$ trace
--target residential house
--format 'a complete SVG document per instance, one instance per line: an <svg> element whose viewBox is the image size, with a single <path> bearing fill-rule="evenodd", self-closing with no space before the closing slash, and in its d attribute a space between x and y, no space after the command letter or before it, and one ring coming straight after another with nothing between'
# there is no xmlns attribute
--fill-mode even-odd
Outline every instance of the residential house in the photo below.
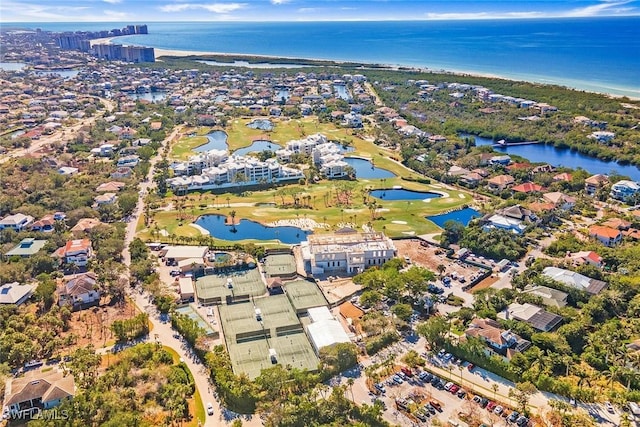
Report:
<svg viewBox="0 0 640 427"><path fill-rule="evenodd" d="M37 221L33 222L30 227L31 231L49 233L55 231L55 224L56 220L55 220L53 215L49 214L50 215L46 215Z"/></svg>
<svg viewBox="0 0 640 427"><path fill-rule="evenodd" d="M16 213L18 214L9 215L4 218L0 221L0 230L8 229L12 229L17 232L22 231L33 222L34 218L32 216L21 214L23 213Z"/></svg>
<svg viewBox="0 0 640 427"><path fill-rule="evenodd" d="M611 186L610 196L616 200L625 201L634 197L640 190L640 183L628 180L622 180L617 182Z"/></svg>
<svg viewBox="0 0 640 427"><path fill-rule="evenodd" d="M468 187L476 187L482 181L483 177L479 173L475 172L470 172L470 173L463 175L459 177L459 183Z"/></svg>
<svg viewBox="0 0 640 427"><path fill-rule="evenodd" d="M607 287L607 283L603 281L594 279L583 275L573 271L550 266L545 268L542 275L576 289L584 291L592 295L598 294Z"/></svg>
<svg viewBox="0 0 640 427"><path fill-rule="evenodd" d="M48 240L37 240L33 238L24 238L19 244L10 250L4 255L9 256L13 256L28 257L34 255L38 252L44 247Z"/></svg>
<svg viewBox="0 0 640 427"><path fill-rule="evenodd" d="M119 158L116 165L118 168L121 167L127 167L131 168L136 167L140 160L137 155L130 155L128 156L124 156Z"/></svg>
<svg viewBox="0 0 640 427"><path fill-rule="evenodd" d="M617 229L620 230L627 230L631 227L632 223L628 221L618 218L611 218L602 223L603 227L604 226Z"/></svg>
<svg viewBox="0 0 640 427"><path fill-rule="evenodd" d="M585 179L585 191L587 195L594 195L597 191L600 188L608 183L608 176L600 174L596 174L589 177Z"/></svg>
<svg viewBox="0 0 640 427"><path fill-rule="evenodd" d="M348 114L344 114L343 121L343 125L348 127L355 128L359 128L363 126L362 117L362 115L355 113L346 113Z"/></svg>
<svg viewBox="0 0 640 427"><path fill-rule="evenodd" d="M75 383L72 375L66 375L54 368L53 370L46 372L38 372L22 377L10 379L6 384L4 407L8 409L8 412L13 419L27 419L33 415L40 415L40 411L54 408L63 401L72 398L75 394Z"/></svg>
<svg viewBox="0 0 640 427"><path fill-rule="evenodd" d="M490 158L488 163L491 165L507 165L511 163L511 159L509 155L505 155L495 156L495 155Z"/></svg>
<svg viewBox="0 0 640 427"><path fill-rule="evenodd" d="M603 264L603 259L600 255L593 251L581 251L573 253L567 253L566 257L576 266L585 264L592 265L598 268L602 268Z"/></svg>
<svg viewBox="0 0 640 427"><path fill-rule="evenodd" d="M527 183L520 184L512 187L513 192L519 192L528 194L530 193L537 192L541 192L544 188L540 185L535 183L529 182L525 182Z"/></svg>
<svg viewBox="0 0 640 427"><path fill-rule="evenodd" d="M477 338L482 340L487 346L486 353L489 355L498 355L508 360L516 353L522 352L526 350L531 346L531 342L527 341L511 331L503 329L497 321L486 318L476 318L471 321L465 332L465 338Z"/></svg>
<svg viewBox="0 0 640 427"><path fill-rule="evenodd" d="M95 197L94 200L96 206L111 204L115 203L117 199L117 195L114 193L105 193Z"/></svg>
<svg viewBox="0 0 640 427"><path fill-rule="evenodd" d="M130 178L132 174L132 172L131 168L127 167L119 167L112 173L111 173L110 177L116 179L123 179Z"/></svg>
<svg viewBox="0 0 640 427"><path fill-rule="evenodd" d="M93 256L92 244L90 240L86 238L82 239L69 240L65 245L54 252L53 256L61 259L64 264L73 264L79 267L86 267L89 261Z"/></svg>
<svg viewBox="0 0 640 427"><path fill-rule="evenodd" d="M17 281L12 283L7 283L0 286L0 304L10 304L19 305L23 303L32 296L36 288L36 284L19 284Z"/></svg>
<svg viewBox="0 0 640 427"><path fill-rule="evenodd" d="M91 231L94 228L98 226L103 224L101 221L95 218L82 218L77 222L75 226L71 228L71 232L76 236L79 236Z"/></svg>
<svg viewBox="0 0 640 427"><path fill-rule="evenodd" d="M565 173L556 174L558 175L553 176L553 180L556 181L561 181L570 182L572 179L572 174L564 172Z"/></svg>
<svg viewBox="0 0 640 427"><path fill-rule="evenodd" d="M545 202L551 203L557 208L563 210L571 210L575 205L576 199L561 192L550 192L548 193L544 193L542 197Z"/></svg>
<svg viewBox="0 0 640 427"><path fill-rule="evenodd" d="M589 228L589 236L594 237L606 246L611 247L615 246L621 243L623 234L620 230L605 226L601 225L594 225Z"/></svg>
<svg viewBox="0 0 640 427"><path fill-rule="evenodd" d="M514 319L528 324L537 330L544 332L548 332L554 329L563 321L562 317L556 314L548 312L541 308L532 304L526 303L524 304L512 303L502 312L498 313L497 317L504 319Z"/></svg>
<svg viewBox="0 0 640 427"><path fill-rule="evenodd" d="M460 176L465 175L470 173L470 171L469 170L456 165L454 165L449 168L447 175L452 176Z"/></svg>
<svg viewBox="0 0 640 427"><path fill-rule="evenodd" d="M608 143L615 138L615 134L614 132L606 131L596 131L588 135L587 138L596 140L597 142L602 143Z"/></svg>
<svg viewBox="0 0 640 427"><path fill-rule="evenodd" d="M75 175L79 173L79 169L75 167L63 166L58 169L58 173L61 175L70 176Z"/></svg>
<svg viewBox="0 0 640 427"><path fill-rule="evenodd" d="M494 191L502 191L508 188L514 184L515 180L512 176L508 175L498 175L487 180L487 186L489 190Z"/></svg>
<svg viewBox="0 0 640 427"><path fill-rule="evenodd" d="M60 306L70 305L73 310L82 309L99 304L101 295L97 285L97 277L95 273L90 272L75 275L70 279L65 282L61 282L57 288L58 300Z"/></svg>
<svg viewBox="0 0 640 427"><path fill-rule="evenodd" d="M112 181L105 183L101 184L96 188L96 192L109 192L113 193L117 192L121 190L125 187L126 184L122 182L116 181Z"/></svg>
<svg viewBox="0 0 640 427"><path fill-rule="evenodd" d="M567 304L568 294L564 292L551 288L545 286L541 286L527 285L522 292L528 294L541 298L543 303L548 306L559 308L565 307Z"/></svg>

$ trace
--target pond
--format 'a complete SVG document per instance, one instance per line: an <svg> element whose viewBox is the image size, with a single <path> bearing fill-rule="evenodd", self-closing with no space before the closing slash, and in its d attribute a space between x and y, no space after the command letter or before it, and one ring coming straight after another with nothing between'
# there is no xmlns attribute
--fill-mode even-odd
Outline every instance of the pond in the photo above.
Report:
<svg viewBox="0 0 640 427"><path fill-rule="evenodd" d="M196 224L209 231L210 235L215 238L231 241L236 241L248 239L263 240L278 240L285 244L298 244L306 239L307 235L312 234L312 232L291 226L284 226L270 227L251 220L241 219L238 224L234 227L225 223L225 215L212 214L199 217Z"/></svg>
<svg viewBox="0 0 640 427"><path fill-rule="evenodd" d="M5 71L18 71L23 69L26 65L25 63L13 62L0 62L0 69L4 70Z"/></svg>
<svg viewBox="0 0 640 427"><path fill-rule="evenodd" d="M348 101L352 99L351 95L349 93L345 85L334 85L334 88L336 95L337 98Z"/></svg>
<svg viewBox="0 0 640 427"><path fill-rule="evenodd" d="M52 75L56 75L61 77L65 79L68 79L76 77L79 73L79 70L55 70L45 71L37 70L36 72L37 74Z"/></svg>
<svg viewBox="0 0 640 427"><path fill-rule="evenodd" d="M348 164L354 169L356 173L356 177L360 179L378 179L391 178L395 177L395 174L385 169L379 168L374 166L370 161L365 159L345 157L344 161Z"/></svg>
<svg viewBox="0 0 640 427"><path fill-rule="evenodd" d="M265 119L256 119L247 124L247 127L249 127L253 129L258 129L266 131L271 131L274 127L273 123L269 120Z"/></svg>
<svg viewBox="0 0 640 427"><path fill-rule="evenodd" d="M468 225L473 218L478 218L482 216L482 214L476 210L472 208L467 208L456 210L443 214L425 217L440 227L444 229L444 223L450 220L456 221L466 226Z"/></svg>
<svg viewBox="0 0 640 427"><path fill-rule="evenodd" d="M209 151L214 149L219 150L228 150L227 138L227 134L223 131L217 130L206 135L208 142L200 146L195 148L194 151L199 152L204 152Z"/></svg>
<svg viewBox="0 0 640 427"><path fill-rule="evenodd" d="M240 155L244 156L251 152L255 152L270 151L274 152L282 147L279 145L267 140L256 140L248 147L241 148L237 150L232 154L236 155Z"/></svg>
<svg viewBox="0 0 640 427"><path fill-rule="evenodd" d="M507 154L514 154L525 158L532 162L544 162L556 167L582 168L592 174L602 174L609 175L613 172L621 175L625 175L636 181L640 181L640 169L632 165L621 165L614 161L605 161L578 152L574 150L558 148L551 145L541 144L532 144L527 145L500 147L495 147L496 151L501 151ZM458 135L463 138L467 136L471 136L475 138L476 146L493 145L494 141L490 139L462 133Z"/></svg>
<svg viewBox="0 0 640 427"><path fill-rule="evenodd" d="M395 189L379 189L371 191L370 193L373 197L384 200L396 201L403 200L424 200L436 198L441 197L441 194L436 193L432 192L423 192L404 189Z"/></svg>

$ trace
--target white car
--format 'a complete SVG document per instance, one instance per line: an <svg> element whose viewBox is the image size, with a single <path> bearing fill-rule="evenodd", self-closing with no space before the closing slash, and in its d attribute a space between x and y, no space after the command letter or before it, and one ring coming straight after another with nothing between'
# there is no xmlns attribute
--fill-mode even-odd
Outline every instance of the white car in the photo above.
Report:
<svg viewBox="0 0 640 427"><path fill-rule="evenodd" d="M210 402L206 404L207 414L210 416L214 414L214 411L213 406L211 402Z"/></svg>
<svg viewBox="0 0 640 427"><path fill-rule="evenodd" d="M609 401L605 402L605 407L608 412L613 414L615 411L613 406Z"/></svg>

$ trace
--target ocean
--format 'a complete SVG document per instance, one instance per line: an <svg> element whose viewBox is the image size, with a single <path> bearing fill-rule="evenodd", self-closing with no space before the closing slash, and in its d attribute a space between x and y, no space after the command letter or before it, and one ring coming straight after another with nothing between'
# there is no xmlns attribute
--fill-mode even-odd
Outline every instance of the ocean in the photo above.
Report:
<svg viewBox="0 0 640 427"><path fill-rule="evenodd" d="M204 22L148 23L149 35L126 36L118 39L118 43L143 45L165 49L320 59L384 64L498 76L512 79L566 86L582 90L640 98L640 17L605 17L599 18L578 18L510 20L342 22ZM121 28L128 23L23 23L19 25L56 31L71 30L91 30Z"/></svg>

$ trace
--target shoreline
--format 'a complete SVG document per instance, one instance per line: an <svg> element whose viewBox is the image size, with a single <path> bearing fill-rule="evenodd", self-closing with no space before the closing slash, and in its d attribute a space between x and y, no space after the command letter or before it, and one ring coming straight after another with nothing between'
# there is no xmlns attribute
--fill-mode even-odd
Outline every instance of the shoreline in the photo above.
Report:
<svg viewBox="0 0 640 427"><path fill-rule="evenodd" d="M338 67L345 64L359 65L363 70L371 67L375 69L395 71L409 71L429 73L448 74L454 76L464 76L506 80L514 82L522 81L531 84L537 84L549 86L557 86L576 91L596 94L615 99L627 98L631 101L640 101L640 95L618 94L607 92L583 89L560 83L547 83L534 81L523 78L508 77L498 74L450 69L421 67L395 64L371 63L366 63L354 61L344 61L271 55L236 53L229 52L195 51L154 47L156 62L162 62L161 57L217 56L236 59L241 58L251 59L262 58L266 59L291 60L293 65L307 66L315 64L296 64L296 61L304 61L327 62L332 63ZM123 37L132 37L128 36L115 36L91 40L89 44L111 44ZM142 46L147 45L135 43L122 43L123 45ZM236 65L229 62L229 66L251 68L244 65Z"/></svg>

